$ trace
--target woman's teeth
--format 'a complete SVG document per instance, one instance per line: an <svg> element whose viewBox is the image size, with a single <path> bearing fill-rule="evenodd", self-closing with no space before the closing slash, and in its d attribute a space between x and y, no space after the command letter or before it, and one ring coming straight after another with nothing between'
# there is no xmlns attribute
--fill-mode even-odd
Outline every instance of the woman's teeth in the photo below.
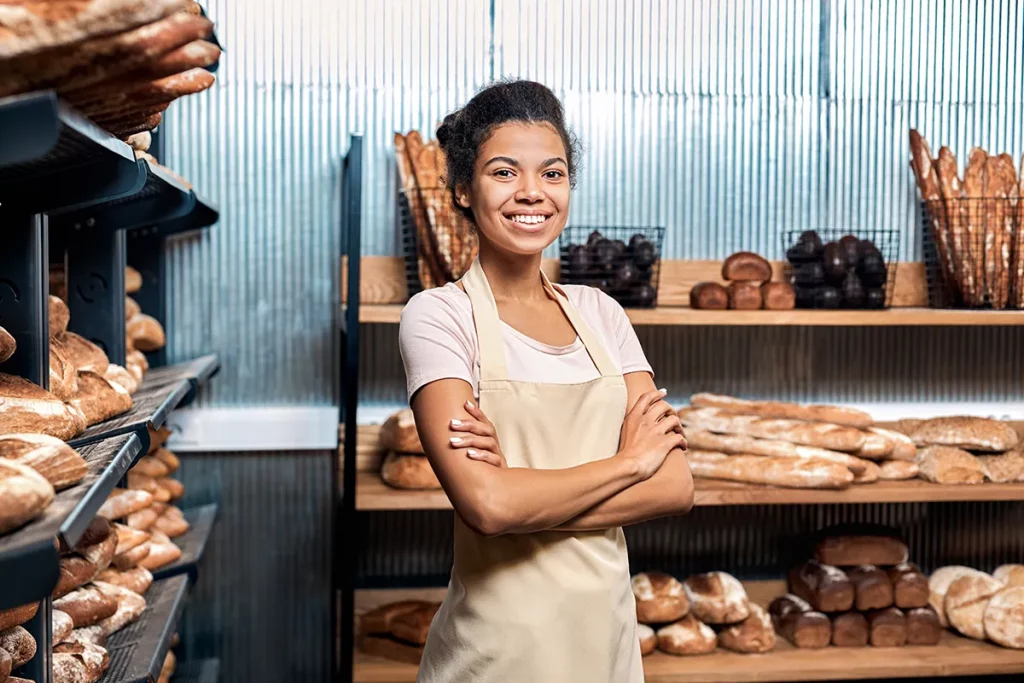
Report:
<svg viewBox="0 0 1024 683"><path fill-rule="evenodd" d="M517 215L510 218L514 222L530 225L533 225L543 223L547 218L547 216L537 215Z"/></svg>

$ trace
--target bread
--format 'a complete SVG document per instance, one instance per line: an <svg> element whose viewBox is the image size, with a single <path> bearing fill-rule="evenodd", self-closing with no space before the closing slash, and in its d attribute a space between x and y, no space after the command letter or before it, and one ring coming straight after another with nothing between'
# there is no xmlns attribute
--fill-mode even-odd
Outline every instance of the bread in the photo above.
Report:
<svg viewBox="0 0 1024 683"><path fill-rule="evenodd" d="M912 479L918 476L919 472L919 467L916 463L899 460L888 460L880 463L878 475L880 479L887 480L905 480Z"/></svg>
<svg viewBox="0 0 1024 683"><path fill-rule="evenodd" d="M907 435L897 431L876 427L867 427L868 433L879 435L889 440L892 444L892 448L886 457L893 460L909 461L912 462L916 460L917 450L916 446L912 439Z"/></svg>
<svg viewBox="0 0 1024 683"><path fill-rule="evenodd" d="M786 441L729 434L717 434L699 429L686 429L686 437L689 448L697 450L714 451L730 454L740 454L800 458L814 458L828 460L846 467L855 474L863 473L867 466L864 460L846 453L796 444Z"/></svg>
<svg viewBox="0 0 1024 683"><path fill-rule="evenodd" d="M674 655L693 655L706 654L714 651L717 646L717 637L714 631L708 626L700 621L691 613L678 622L663 627L656 632L658 648L664 652Z"/></svg>
<svg viewBox="0 0 1024 683"><path fill-rule="evenodd" d="M184 73L197 68L206 68L216 63L223 52L217 45L205 40L195 40L160 57L132 75L140 79L153 80L163 79L178 74Z"/></svg>
<svg viewBox="0 0 1024 683"><path fill-rule="evenodd" d="M425 644L431 623L440 605L439 603L432 603L395 615L390 621L390 632L392 636L406 642L420 646Z"/></svg>
<svg viewBox="0 0 1024 683"><path fill-rule="evenodd" d="M53 607L68 614L72 619L75 629L93 625L113 615L117 609L117 604L116 600L108 596L92 585L87 585L53 601Z"/></svg>
<svg viewBox="0 0 1024 683"><path fill-rule="evenodd" d="M145 314L139 314L127 323L127 333L131 338L136 349L145 352L156 351L165 346L166 342L165 332L161 324L154 318Z"/></svg>
<svg viewBox="0 0 1024 683"><path fill-rule="evenodd" d="M795 291L791 284L783 282L769 282L761 285L761 293L763 300L765 309L770 310L791 310L795 308Z"/></svg>
<svg viewBox="0 0 1024 683"><path fill-rule="evenodd" d="M25 628L20 625L0 632L0 648L9 653L12 659L12 668L19 668L33 658L36 652L36 641Z"/></svg>
<svg viewBox="0 0 1024 683"><path fill-rule="evenodd" d="M59 338L63 351L68 359L78 371L88 371L101 376L105 373L109 364L109 359L103 350L92 342L73 332L67 332Z"/></svg>
<svg viewBox="0 0 1024 683"><path fill-rule="evenodd" d="M105 569L109 566L114 556L118 541L118 535L112 528L107 537L103 540L97 543L85 546L80 544L76 547L76 551L83 557L96 567L96 573Z"/></svg>
<svg viewBox="0 0 1024 683"><path fill-rule="evenodd" d="M789 592L805 600L816 610L823 612L843 612L851 609L854 605L855 591L854 585L846 574L835 566L824 564L816 560L810 560L791 569L787 578Z"/></svg>
<svg viewBox="0 0 1024 683"><path fill-rule="evenodd" d="M917 566L911 563L902 563L888 568L887 575L893 587L893 601L896 606L902 609L919 608L928 606L930 594L928 578L923 574Z"/></svg>
<svg viewBox="0 0 1024 683"><path fill-rule="evenodd" d="M381 477L384 482L392 487L404 489L439 489L441 486L426 456L420 455L391 452L385 457L381 467Z"/></svg>
<svg viewBox="0 0 1024 683"><path fill-rule="evenodd" d="M975 280L972 255L965 225L967 221L963 211L965 203L961 201L964 195L963 181L959 178L956 157L948 147L944 146L940 148L938 157L933 164L938 180L939 189L945 206L947 228L951 238L951 254L954 260L955 274L961 297L967 305L976 305Z"/></svg>
<svg viewBox="0 0 1024 683"><path fill-rule="evenodd" d="M390 634L392 620L398 615L428 606L430 603L420 600L410 600L384 604L361 615L360 620L360 632L365 635L370 634Z"/></svg>
<svg viewBox="0 0 1024 683"><path fill-rule="evenodd" d="M153 495L156 501L161 499L158 493L159 487L155 478L147 475L132 471L129 471L127 475L127 483L129 489L134 490L144 491ZM166 503L169 499L168 495L167 500L161 501Z"/></svg>
<svg viewBox="0 0 1024 683"><path fill-rule="evenodd" d="M730 624L739 622L749 617L750 611L746 593L741 583L731 575L720 571L691 575L684 583L685 592L690 606L690 613L702 622L710 624Z"/></svg>
<svg viewBox="0 0 1024 683"><path fill-rule="evenodd" d="M67 332L67 328L70 320L70 312L66 303L58 297L49 294L48 299L48 313L49 335L51 338L58 337Z"/></svg>
<svg viewBox="0 0 1024 683"><path fill-rule="evenodd" d="M15 461L0 459L0 535L18 528L40 515L53 500L56 493L49 482L34 470Z"/></svg>
<svg viewBox="0 0 1024 683"><path fill-rule="evenodd" d="M152 142L152 136L149 132L146 132L130 136L125 141L133 150L145 152L150 149ZM133 314L139 312L138 305L131 297L126 297L126 311L128 311L133 303L136 310L126 316L126 321L131 318Z"/></svg>
<svg viewBox="0 0 1024 683"><path fill-rule="evenodd" d="M183 484L178 480L168 477L162 477L156 480L158 486L166 492L170 501L174 501L179 499L184 495L185 491Z"/></svg>
<svg viewBox="0 0 1024 683"><path fill-rule="evenodd" d="M103 376L107 381L120 386L130 395L137 391L139 383L127 369L121 366L111 363Z"/></svg>
<svg viewBox="0 0 1024 683"><path fill-rule="evenodd" d="M937 614L943 628L950 626L945 614L945 597L951 583L962 575L975 573L980 574L984 573L969 567L956 565L940 567L929 576L929 604Z"/></svg>
<svg viewBox="0 0 1024 683"><path fill-rule="evenodd" d="M169 540L165 542L151 542L151 549L149 554L138 563L138 565L152 571L159 569L176 561L181 557L182 553L181 549Z"/></svg>
<svg viewBox="0 0 1024 683"><path fill-rule="evenodd" d="M976 456L962 449L950 446L930 446L920 450L918 456L919 477L935 483L949 485L960 484L983 484L985 477L981 461Z"/></svg>
<svg viewBox="0 0 1024 683"><path fill-rule="evenodd" d="M854 475L853 484L867 484L876 482L880 478L881 472L881 467L873 461L862 459L864 466L861 472Z"/></svg>
<svg viewBox="0 0 1024 683"><path fill-rule="evenodd" d="M147 532L134 529L124 524L115 523L111 525L117 535L117 543L115 555L122 554L137 547L145 542L149 540L150 536Z"/></svg>
<svg viewBox="0 0 1024 683"><path fill-rule="evenodd" d="M860 428L869 428L873 423L873 418L867 413L855 409L838 406L790 403L774 401L763 401L742 399L724 395L705 393L698 393L691 396L690 403L695 408L715 408L724 413L732 413L762 417L821 422ZM864 442L860 441L857 448Z"/></svg>
<svg viewBox="0 0 1024 683"><path fill-rule="evenodd" d="M16 350L16 342L12 335L7 330L0 326L0 363L4 362L12 356Z"/></svg>
<svg viewBox="0 0 1024 683"><path fill-rule="evenodd" d="M689 450L685 454L693 477L725 480L792 488L844 489L853 483L854 476L847 468L832 462L810 458L782 458L748 455L729 455L708 451Z"/></svg>
<svg viewBox="0 0 1024 683"><path fill-rule="evenodd" d="M867 618L861 612L848 612L834 615L832 621L832 645L838 647L863 647L868 644L870 635Z"/></svg>
<svg viewBox="0 0 1024 683"><path fill-rule="evenodd" d="M1000 582L1009 586L1024 586L1024 564L1005 564L996 568L992 574L993 578Z"/></svg>
<svg viewBox="0 0 1024 683"><path fill-rule="evenodd" d="M181 97L202 92L211 87L215 81L214 75L202 68L193 68L181 73L176 73L162 78L150 79L144 74L140 76L143 80L136 81L130 76L93 87L64 93L65 98L74 106L88 116L101 116L119 114L128 109L137 110L163 104L168 104Z"/></svg>
<svg viewBox="0 0 1024 683"><path fill-rule="evenodd" d="M34 601L33 603L11 608L0 610L0 632L18 625L24 624L34 617L38 609L40 603Z"/></svg>
<svg viewBox="0 0 1024 683"><path fill-rule="evenodd" d="M149 556L153 544L148 540L134 548L123 553L116 554L112 562L112 566L121 571L126 571L136 567L141 562Z"/></svg>
<svg viewBox="0 0 1024 683"><path fill-rule="evenodd" d="M752 281L759 284L771 280L772 274L771 264L765 259L756 253L745 251L741 251L728 256L723 263L721 273L722 278L727 281Z"/></svg>
<svg viewBox="0 0 1024 683"><path fill-rule="evenodd" d="M989 601L1004 585L991 576L981 572L964 574L955 579L949 584L944 603L945 614L950 625L963 635L977 639L983 639L985 635L983 616Z"/></svg>
<svg viewBox="0 0 1024 683"><path fill-rule="evenodd" d="M169 506L157 519L152 526L172 539L187 533L190 527L181 510L174 506Z"/></svg>
<svg viewBox="0 0 1024 683"><path fill-rule="evenodd" d="M161 668L160 676L165 677L169 679L173 674L176 668L176 657L173 650L168 650Z"/></svg>
<svg viewBox="0 0 1024 683"><path fill-rule="evenodd" d="M887 573L881 569L872 565L862 565L853 568L846 572L854 587L855 595L854 605L857 610L863 611L884 609L894 605L894 589Z"/></svg>
<svg viewBox="0 0 1024 683"><path fill-rule="evenodd" d="M798 648L817 649L827 647L832 640L832 624L826 615L813 609L808 602L791 593L777 598L768 607L776 631Z"/></svg>
<svg viewBox="0 0 1024 683"><path fill-rule="evenodd" d="M654 630L649 626L645 624L637 624L637 632L640 646L641 656L645 656L653 652L657 646L657 636Z"/></svg>
<svg viewBox="0 0 1024 683"><path fill-rule="evenodd" d="M869 643L875 647L903 647L907 641L907 624L904 614L898 608L889 607L884 609L870 611L866 615L869 626Z"/></svg>
<svg viewBox="0 0 1024 683"><path fill-rule="evenodd" d="M93 579L98 572L96 565L80 555L76 554L62 556L59 563L59 575L58 582L51 595L52 598L57 599L84 585Z"/></svg>
<svg viewBox="0 0 1024 683"><path fill-rule="evenodd" d="M65 642L54 647L52 662L53 683L93 683L98 680L109 665L109 654L103 647L89 642Z"/></svg>
<svg viewBox="0 0 1024 683"><path fill-rule="evenodd" d="M66 643L85 646L92 645L105 646L107 638L99 624L87 627L74 629L65 640Z"/></svg>
<svg viewBox="0 0 1024 683"><path fill-rule="evenodd" d="M52 643L57 644L64 641L71 633L74 627L71 617L62 611L54 609L52 612Z"/></svg>
<svg viewBox="0 0 1024 683"><path fill-rule="evenodd" d="M77 372L74 366L64 353L63 346L59 339L51 338L49 344L49 391L60 400L67 401L78 391Z"/></svg>
<svg viewBox="0 0 1024 683"><path fill-rule="evenodd" d="M983 614L983 627L985 636L994 642L1004 647L1016 649L1024 649L1024 586L1017 585L1003 588L990 599ZM2 640L0 640L0 647L4 646Z"/></svg>
<svg viewBox="0 0 1024 683"><path fill-rule="evenodd" d="M1024 455L1019 449L1002 454L978 456L985 478L995 483L1011 483L1024 481Z"/></svg>
<svg viewBox="0 0 1024 683"><path fill-rule="evenodd" d="M949 446L978 452L1003 452L1014 449L1019 441L1019 436L1012 426L1004 422L987 418L964 416L954 416L935 418L924 421L909 435L918 446Z"/></svg>
<svg viewBox="0 0 1024 683"><path fill-rule="evenodd" d="M843 567L850 567L862 565L890 566L908 562L909 550L905 542L894 533L885 528L870 526L840 526L827 529L815 546L814 557L821 563Z"/></svg>
<svg viewBox="0 0 1024 683"><path fill-rule="evenodd" d="M115 488L98 511L98 515L110 520L120 519L152 505L153 499L152 495L142 491Z"/></svg>
<svg viewBox="0 0 1024 683"><path fill-rule="evenodd" d="M109 568L100 573L97 578L100 581L125 588L139 595L143 595L153 583L153 575L149 570L143 567L136 567L125 571L121 571L113 568Z"/></svg>
<svg viewBox="0 0 1024 683"><path fill-rule="evenodd" d="M922 200L929 203L930 232L937 248L943 276L943 283L949 295L954 294L956 278L951 258L950 236L947 229L946 212L940 209L938 202L942 199L937 174L931 152L925 140L917 131L912 129L909 134L911 154L911 166L916 179Z"/></svg>
<svg viewBox="0 0 1024 683"><path fill-rule="evenodd" d="M154 502L150 507L144 508L128 515L125 519L125 523L130 527L137 530L144 531L150 530L162 512L155 507L162 504L158 502Z"/></svg>
<svg viewBox="0 0 1024 683"><path fill-rule="evenodd" d="M149 366L147 360L142 352L135 350L130 350L126 355L126 369L138 383L142 383L145 373Z"/></svg>
<svg viewBox="0 0 1024 683"><path fill-rule="evenodd" d="M761 606L754 603L749 603L750 615L743 621L725 628L718 634L719 643L727 649L743 653L764 653L774 649L776 642L776 634L769 615Z"/></svg>
<svg viewBox="0 0 1024 683"><path fill-rule="evenodd" d="M660 572L638 573L632 577L631 584L636 604L637 618L640 623L654 624L676 622L689 612L689 604L683 584L670 575Z"/></svg>
<svg viewBox="0 0 1024 683"><path fill-rule="evenodd" d="M64 440L68 440L80 434L86 428L86 420L81 410L65 404L51 393L22 378L0 373L0 434L38 433L50 435Z"/></svg>
<svg viewBox="0 0 1024 683"><path fill-rule="evenodd" d="M906 645L937 645L941 636L942 627L935 611L929 606L908 609L904 611L907 629Z"/></svg>
<svg viewBox="0 0 1024 683"><path fill-rule="evenodd" d="M689 296L690 304L691 308L697 310L726 310L729 305L729 297L728 290L722 285L716 282L699 282L691 288Z"/></svg>
<svg viewBox="0 0 1024 683"><path fill-rule="evenodd" d="M13 657L5 650L0 647L0 681L6 683L9 679L9 675L13 667Z"/></svg>
<svg viewBox="0 0 1024 683"><path fill-rule="evenodd" d="M385 450L403 453L424 453L417 430L413 413L411 409L405 408L389 416L380 429L379 438L380 447Z"/></svg>
<svg viewBox="0 0 1024 683"><path fill-rule="evenodd" d="M131 472L144 475L151 477L162 477L166 476L170 473L170 469L166 463L155 455L147 455L139 458L133 466Z"/></svg>
<svg viewBox="0 0 1024 683"><path fill-rule="evenodd" d="M882 433L875 431L866 431L864 445L854 454L858 457L874 460L877 460L888 457L892 452L895 446L895 442Z"/></svg>
<svg viewBox="0 0 1024 683"><path fill-rule="evenodd" d="M98 624L102 629L105 635L109 636L135 621L141 616L146 607L146 601L141 595L125 587L98 581L93 584L102 592L116 601L118 610L110 617L103 620Z"/></svg>
<svg viewBox="0 0 1024 683"><path fill-rule="evenodd" d="M822 422L810 422L797 419L767 418L729 413L717 408L684 408L677 412L684 426L724 434L737 434L761 438L774 439L845 452L857 452L867 439L865 433L859 429Z"/></svg>
<svg viewBox="0 0 1024 683"><path fill-rule="evenodd" d="M763 304L763 299L760 287L757 282L735 281L728 285L729 308L735 310L758 310L762 308Z"/></svg>
<svg viewBox="0 0 1024 683"><path fill-rule="evenodd" d="M180 461L174 453L165 448L156 448L151 454L163 463L168 468L167 476L174 473L180 466ZM169 429L166 436L163 433L163 428L157 432L165 442L169 433Z"/></svg>
<svg viewBox="0 0 1024 683"><path fill-rule="evenodd" d="M91 426L126 412L131 409L133 404L130 394L121 386L105 379L102 375L89 371L80 370L78 374L79 392L69 401L72 405L80 409L86 417L87 424Z"/></svg>
<svg viewBox="0 0 1024 683"><path fill-rule="evenodd" d="M45 478L57 491L77 483L83 479L88 471L87 463L78 453L63 441L52 436L37 434L10 434L0 436L0 458L5 458L30 467Z"/></svg>

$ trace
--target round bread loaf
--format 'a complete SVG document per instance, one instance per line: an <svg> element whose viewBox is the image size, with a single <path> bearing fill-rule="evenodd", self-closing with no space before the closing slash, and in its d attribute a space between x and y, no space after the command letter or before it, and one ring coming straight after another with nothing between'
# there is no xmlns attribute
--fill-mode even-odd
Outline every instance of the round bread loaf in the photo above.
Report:
<svg viewBox="0 0 1024 683"><path fill-rule="evenodd" d="M31 468L16 462L0 458L0 534L16 529L38 516L53 501L55 494L53 486L41 475Z"/></svg>
<svg viewBox="0 0 1024 683"><path fill-rule="evenodd" d="M683 584L670 575L660 572L649 572L636 574L631 581L633 593L635 598L638 622L646 624L664 624L677 621L686 615L689 610L689 604Z"/></svg>
<svg viewBox="0 0 1024 683"><path fill-rule="evenodd" d="M754 603L749 603L750 615L743 621L723 629L718 636L723 647L740 653L764 653L774 649L776 642L776 634L770 616L762 607Z"/></svg>
<svg viewBox="0 0 1024 683"><path fill-rule="evenodd" d="M753 281L759 284L771 280L772 274L771 264L761 256L752 252L738 252L731 255L723 262L721 274L723 279L727 281Z"/></svg>
<svg viewBox="0 0 1024 683"><path fill-rule="evenodd" d="M950 625L963 635L980 640L985 638L984 614L990 600L1004 585L989 575L982 572L966 574L957 578L949 585L944 603L945 612Z"/></svg>
<svg viewBox="0 0 1024 683"><path fill-rule="evenodd" d="M12 335L4 328L0 326L0 363L1 363L9 359L14 353L16 349L16 342Z"/></svg>
<svg viewBox="0 0 1024 683"><path fill-rule="evenodd" d="M949 623L945 613L945 598L949 587L952 582L965 574L982 572L969 567L957 565L952 565L939 568L929 576L929 604L935 611L943 628L949 628Z"/></svg>
<svg viewBox="0 0 1024 683"><path fill-rule="evenodd" d="M426 456L421 455L392 452L386 456L381 468L381 478L387 484L393 487L403 489L439 489L441 486Z"/></svg>
<svg viewBox="0 0 1024 683"><path fill-rule="evenodd" d="M730 624L739 622L747 618L750 612L746 593L741 583L734 577L724 572L716 571L691 576L684 583L686 594L690 604L690 612L700 621L710 624Z"/></svg>
<svg viewBox="0 0 1024 683"><path fill-rule="evenodd" d="M1017 649L1024 649L1024 586L1017 585L1005 588L996 593L989 601L983 616L984 634L991 640L1005 647ZM0 640L0 646L4 645Z"/></svg>
<svg viewBox="0 0 1024 683"><path fill-rule="evenodd" d="M57 644L69 637L74 627L73 621L69 615L55 608L52 612L52 643Z"/></svg>
<svg viewBox="0 0 1024 683"><path fill-rule="evenodd" d="M1024 586L1024 564L1005 564L996 568L992 575L995 579L1009 586Z"/></svg>
<svg viewBox="0 0 1024 683"><path fill-rule="evenodd" d="M49 306L48 316L49 318L49 336L52 338L62 335L66 332L69 323L70 315L69 309L66 303L58 297L50 294L48 298Z"/></svg>
<svg viewBox="0 0 1024 683"><path fill-rule="evenodd" d="M23 626L16 626L0 633L0 649L6 650L12 657L12 668L18 668L33 658L36 652L36 641Z"/></svg>
<svg viewBox="0 0 1024 683"><path fill-rule="evenodd" d="M381 427L379 437L380 446L385 450L403 453L424 453L423 447L418 434L412 409L405 408L391 415Z"/></svg>
<svg viewBox="0 0 1024 683"><path fill-rule="evenodd" d="M710 653L717 647L717 637L714 631L691 614L689 614L680 621L661 628L657 632L658 648L667 653L675 655L693 655Z"/></svg>
<svg viewBox="0 0 1024 683"><path fill-rule="evenodd" d="M649 626L645 624L638 624L638 630L637 630L640 646L641 655L645 656L654 651L657 646L657 636L654 630Z"/></svg>

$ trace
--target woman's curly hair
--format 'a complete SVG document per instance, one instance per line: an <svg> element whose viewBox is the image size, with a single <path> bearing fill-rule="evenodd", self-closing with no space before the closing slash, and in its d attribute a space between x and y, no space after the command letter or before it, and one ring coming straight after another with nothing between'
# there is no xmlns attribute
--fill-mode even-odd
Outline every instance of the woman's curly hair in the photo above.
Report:
<svg viewBox="0 0 1024 683"><path fill-rule="evenodd" d="M461 109L447 115L435 135L446 157L447 184L456 208L473 222L472 210L457 203L454 189L461 185L469 185L473 177L474 166L480 147L496 126L508 123L549 123L562 139L566 152L570 187L574 187L581 153L579 142L566 125L562 104L550 89L540 83L524 80L497 82L481 90Z"/></svg>

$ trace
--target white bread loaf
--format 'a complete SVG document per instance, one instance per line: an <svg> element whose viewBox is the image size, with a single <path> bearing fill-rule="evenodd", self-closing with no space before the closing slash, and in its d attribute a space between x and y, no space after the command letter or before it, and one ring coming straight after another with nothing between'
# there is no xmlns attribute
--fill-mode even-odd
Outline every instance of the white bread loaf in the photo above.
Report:
<svg viewBox="0 0 1024 683"><path fill-rule="evenodd" d="M950 583L944 602L946 617L950 625L963 635L979 640L985 638L984 613L990 599L1005 586L989 575L980 572L975 574L964 574Z"/></svg>
<svg viewBox="0 0 1024 683"><path fill-rule="evenodd" d="M1011 586L1002 589L993 596L989 601L984 612L983 619L984 633L986 637L1004 647L1016 649L1024 649L1024 586Z"/></svg>
<svg viewBox="0 0 1024 683"><path fill-rule="evenodd" d="M716 408L684 408L678 411L678 415L684 426L722 434L736 434L754 437L787 441L798 444L852 453L861 449L867 438L865 431L851 427L821 422L808 422L791 419L763 418L751 415L741 415L724 412Z"/></svg>

